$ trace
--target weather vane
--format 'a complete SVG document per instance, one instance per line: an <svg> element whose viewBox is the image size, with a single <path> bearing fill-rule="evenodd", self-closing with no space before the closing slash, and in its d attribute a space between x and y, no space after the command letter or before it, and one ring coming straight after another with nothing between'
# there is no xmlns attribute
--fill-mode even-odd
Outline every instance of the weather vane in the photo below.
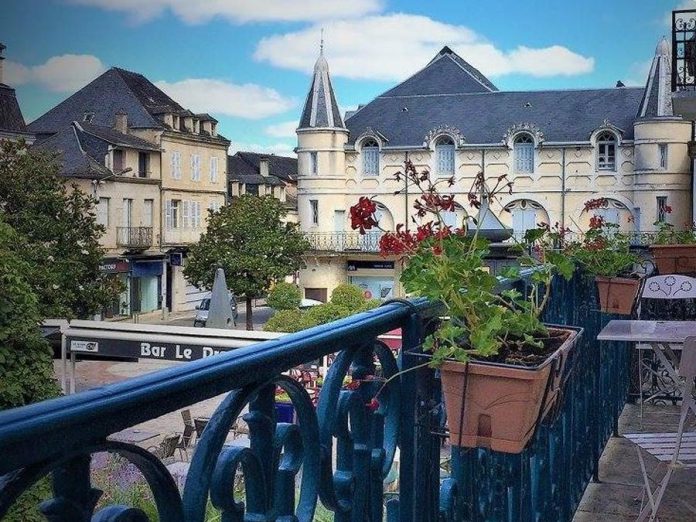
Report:
<svg viewBox="0 0 696 522"><path fill-rule="evenodd" d="M324 28L321 28L321 32L320 47L320 54L323 54L324 44L324 35L323 37L324 32Z"/></svg>

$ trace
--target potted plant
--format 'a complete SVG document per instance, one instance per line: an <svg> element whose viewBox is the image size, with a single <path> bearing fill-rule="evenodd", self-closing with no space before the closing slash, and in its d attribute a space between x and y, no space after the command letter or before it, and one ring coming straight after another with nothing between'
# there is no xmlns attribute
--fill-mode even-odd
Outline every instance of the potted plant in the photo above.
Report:
<svg viewBox="0 0 696 522"><path fill-rule="evenodd" d="M576 241L566 246L566 253L588 274L595 277L598 293L601 312L627 315L631 314L640 289L641 279L634 271L634 267L638 260L638 256L630 251L630 236L619 231L619 225L607 222L602 216L591 216L589 228L581 241ZM604 198L588 201L584 208L589 211L604 206Z"/></svg>
<svg viewBox="0 0 696 522"><path fill-rule="evenodd" d="M277 387L275 397L275 408L277 421L279 422L292 424L294 421L294 414L295 412L294 407L288 394L280 388Z"/></svg>
<svg viewBox="0 0 696 522"><path fill-rule="evenodd" d="M653 238L653 244L649 247L659 274L677 274L696 273L696 231L693 227L683 230L675 230L675 226L664 221L655 222L657 231ZM670 214L672 210L670 206L665 206L665 213Z"/></svg>
<svg viewBox="0 0 696 522"><path fill-rule="evenodd" d="M492 190L487 190L483 173L478 175L468 195L469 204L480 211L471 228L465 220L460 227L446 226L442 213L455 210L454 196L440 193L441 183L454 184L454 179L431 181L428 171L420 172L407 160L404 173L396 175L399 181L403 175L421 193L415 203L414 231L398 225L395 232L385 230L380 242L380 252L386 256L398 256L404 263L401 280L406 292L441 302L447 312L435 332L424 340L423 350L431 353L429 365L440 368L451 444L468 447L487 447L497 451L519 453L524 449L540 421L558 399L562 384L563 366L576 342L578 330L545 326L539 318L549 297L551 281L557 273L570 278L573 271L572 260L553 249L553 233L547 226L528 235L519 263L533 268L528 296L516 290L497 291L500 280L486 269L484 260L489 250L489 242L479 232L479 226L488 211L488 205L502 189L511 191L512 185L504 176L498 177ZM352 227L362 232L379 226L375 217L376 203L364 196L351 210ZM506 275L513 276L520 270L510 268Z"/></svg>

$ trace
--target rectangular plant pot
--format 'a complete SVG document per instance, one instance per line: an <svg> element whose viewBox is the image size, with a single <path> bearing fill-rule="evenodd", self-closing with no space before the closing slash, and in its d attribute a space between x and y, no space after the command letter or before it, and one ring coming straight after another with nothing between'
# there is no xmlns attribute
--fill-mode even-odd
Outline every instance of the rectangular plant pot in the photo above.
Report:
<svg viewBox="0 0 696 522"><path fill-rule="evenodd" d="M275 404L276 416L277 422L292 424L294 421L294 407L292 403L276 402Z"/></svg>
<svg viewBox="0 0 696 522"><path fill-rule="evenodd" d="M685 274L696 273L696 244L679 244L675 245L651 245L650 250L653 256L658 271L660 275L673 274Z"/></svg>
<svg viewBox="0 0 696 522"><path fill-rule="evenodd" d="M533 435L537 426L559 399L567 378L566 365L581 333L581 329L550 327L550 331L567 333L567 337L561 346L542 363L534 367L476 361L465 363L447 361L441 368L442 387L446 405L451 445L463 447L481 447L507 453L521 453Z"/></svg>
<svg viewBox="0 0 696 522"><path fill-rule="evenodd" d="M597 276L595 279L597 286L600 304L600 311L608 313L627 315L631 314L640 288L641 280L632 278L621 278L619 277L609 278Z"/></svg>

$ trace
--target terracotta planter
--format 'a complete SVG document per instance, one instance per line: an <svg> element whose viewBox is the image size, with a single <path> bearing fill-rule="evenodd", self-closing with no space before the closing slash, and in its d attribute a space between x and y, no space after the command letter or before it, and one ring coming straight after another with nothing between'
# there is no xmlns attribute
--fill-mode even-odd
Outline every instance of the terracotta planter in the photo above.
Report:
<svg viewBox="0 0 696 522"><path fill-rule="evenodd" d="M641 279L625 278L609 278L597 276L595 279L598 291L601 311L609 313L628 315L632 313L634 303L640 288Z"/></svg>
<svg viewBox="0 0 696 522"><path fill-rule="evenodd" d="M561 329L567 336L562 345L541 364L535 367L526 367L514 365L473 361L467 363L447 362L441 367L442 387L446 405L451 445L465 447L482 447L505 453L520 453L534 434L536 427L559 399L567 376L566 366L581 330ZM559 332L559 328L550 328L550 331Z"/></svg>
<svg viewBox="0 0 696 522"><path fill-rule="evenodd" d="M696 244L680 244L676 245L651 245L650 249L656 264L658 270L661 275L670 274L675 274L696 273Z"/></svg>

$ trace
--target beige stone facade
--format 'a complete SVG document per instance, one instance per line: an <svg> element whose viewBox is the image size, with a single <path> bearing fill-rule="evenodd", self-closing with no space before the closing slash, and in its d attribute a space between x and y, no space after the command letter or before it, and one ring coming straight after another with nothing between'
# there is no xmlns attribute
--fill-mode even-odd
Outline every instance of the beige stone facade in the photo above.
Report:
<svg viewBox="0 0 696 522"><path fill-rule="evenodd" d="M398 284L398 263L392 268L377 255L377 237L359 236L350 228L349 209L362 196L371 196L377 202L381 228L393 231L396 224L408 222L413 212L414 194L405 195L403 182L396 181L394 174L402 170L406 157L420 170L428 170L432 177L455 178L454 186L445 190L454 194L459 208L446 218L448 224L461 227L470 211L466 196L477 174L482 171L491 186L501 174L513 182L513 190L490 205L501 221L518 235L542 222L562 226L579 233L586 230L590 217L584 209L590 199L605 198L608 206L595 211L630 232L653 232L661 219L681 228L692 223L692 160L689 155L693 122L671 112L671 103L661 90L653 102L650 92L624 91L610 89L578 93L590 101L606 96L607 115L587 116L587 131L567 140L545 135L545 126L531 119L501 129L495 140L479 142L469 138L475 131L461 132L456 126L433 120L421 143L400 145L396 141L409 131L379 126L396 118L385 114L393 106L408 119L410 111L422 110L412 93L394 95L393 105L377 99L373 120L359 110L360 126L353 119L324 126L309 124L311 117L319 117L307 107L330 105L333 99L315 101L311 90L298 134L298 210L302 230L310 237L315 250L300 275L301 286L312 295L328 294L341 282L356 282L372 295L391 280L394 291L386 296L402 294ZM655 82L664 81L668 49L659 45L651 76ZM532 108L552 97L579 104L564 92L531 94L523 107ZM627 115L619 128L616 124L615 104L625 104ZM490 89L478 95L485 105L493 94L504 103L512 102ZM552 106L547 112L567 121L563 106ZM557 122L550 126L556 135L574 134L559 132ZM316 69L313 86L322 80ZM511 93L525 100L524 93ZM567 111L578 111L578 107L568 107Z"/></svg>

